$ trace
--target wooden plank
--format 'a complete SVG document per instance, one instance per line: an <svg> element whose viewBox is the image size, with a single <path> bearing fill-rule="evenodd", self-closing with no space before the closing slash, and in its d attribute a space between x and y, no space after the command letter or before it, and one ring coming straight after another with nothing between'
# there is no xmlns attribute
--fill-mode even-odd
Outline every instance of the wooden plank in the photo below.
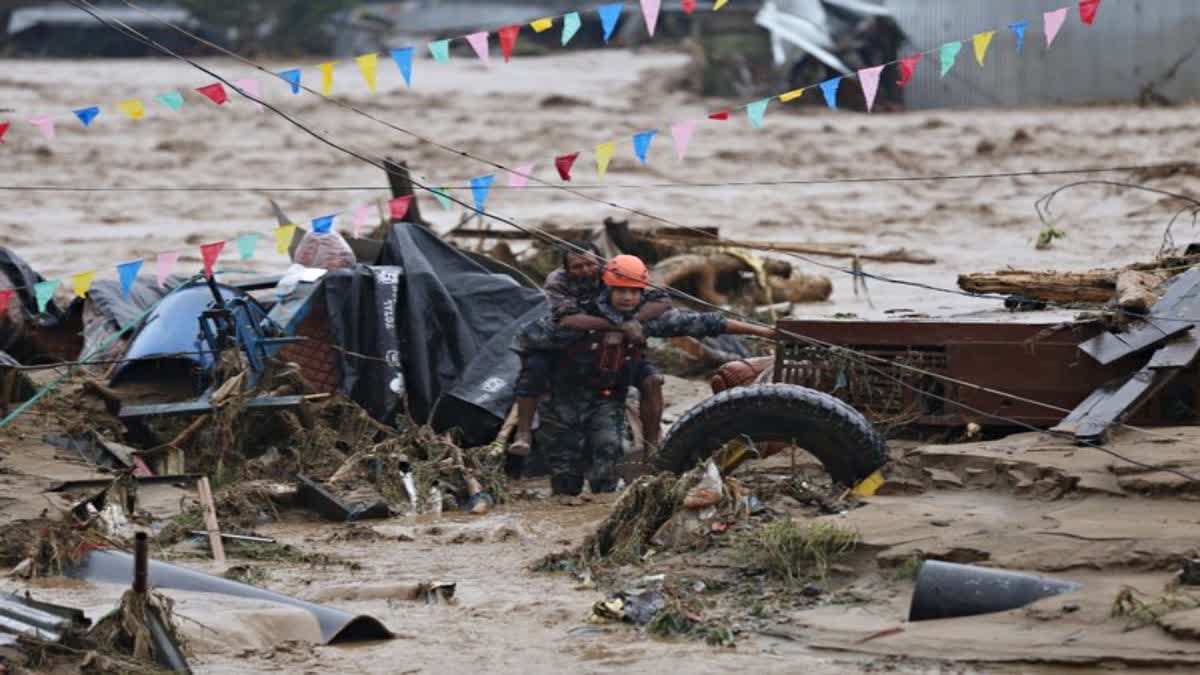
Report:
<svg viewBox="0 0 1200 675"><path fill-rule="evenodd" d="M208 478L204 476L197 483L198 493L204 514L207 531L214 560L219 564L225 564L225 554L214 503Z"/></svg>
<svg viewBox="0 0 1200 675"><path fill-rule="evenodd" d="M1183 273L1173 281L1163 298L1151 308L1150 314L1160 318L1151 319L1134 329L1122 334L1106 333L1080 344L1081 350L1103 365L1107 365L1127 356L1162 343L1192 327L1192 322L1184 320L1200 316L1200 267ZM1182 320L1173 320L1178 316Z"/></svg>
<svg viewBox="0 0 1200 675"><path fill-rule="evenodd" d="M1080 420L1075 431L1076 440L1104 443L1109 428L1132 415L1152 396L1181 372L1179 368L1153 370L1147 367L1136 372L1115 392L1107 393Z"/></svg>
<svg viewBox="0 0 1200 675"><path fill-rule="evenodd" d="M194 399L187 401L163 404L131 405L123 405L118 416L122 418L129 418L159 415L173 415L203 413L211 410L211 403L206 399ZM244 408L266 408L298 406L305 397L297 395L295 396L259 397L247 400L244 404Z"/></svg>
<svg viewBox="0 0 1200 675"><path fill-rule="evenodd" d="M1200 354L1200 340L1195 329L1189 331L1172 339L1169 343L1154 354L1147 366L1152 369L1171 368L1187 368Z"/></svg>

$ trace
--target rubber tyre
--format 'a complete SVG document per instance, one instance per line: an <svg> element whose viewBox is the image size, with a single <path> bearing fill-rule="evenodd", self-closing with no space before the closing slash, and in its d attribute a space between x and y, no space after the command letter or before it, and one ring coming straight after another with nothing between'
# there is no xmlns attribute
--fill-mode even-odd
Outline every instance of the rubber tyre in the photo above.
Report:
<svg viewBox="0 0 1200 675"><path fill-rule="evenodd" d="M837 398L811 389L789 384L771 383L746 386L724 391L692 408L671 428L656 459L658 469L681 473L689 470L736 437L747 436L757 444L772 442L793 442L817 458L836 482L851 487L885 464L887 455L884 441L864 416Z"/></svg>

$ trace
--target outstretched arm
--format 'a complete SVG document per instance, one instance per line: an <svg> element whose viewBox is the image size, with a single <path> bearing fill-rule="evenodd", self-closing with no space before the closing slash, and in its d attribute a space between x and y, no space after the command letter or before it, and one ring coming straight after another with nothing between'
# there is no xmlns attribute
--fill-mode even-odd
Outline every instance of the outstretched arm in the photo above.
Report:
<svg viewBox="0 0 1200 675"><path fill-rule="evenodd" d="M672 337L687 336L699 338L727 334L751 335L771 339L777 335L774 329L744 322L726 319L723 314L716 312L696 312L674 309L657 319L649 321L645 324L645 332L648 336L659 337Z"/></svg>
<svg viewBox="0 0 1200 675"><path fill-rule="evenodd" d="M655 301L645 303L635 316L636 320L642 323L656 319L660 317L672 307L670 301L663 301Z"/></svg>
<svg viewBox="0 0 1200 675"><path fill-rule="evenodd" d="M734 320L726 320L725 333L739 335L749 335L767 339L775 339L779 336L775 328Z"/></svg>
<svg viewBox="0 0 1200 675"><path fill-rule="evenodd" d="M586 331L593 330L600 331L615 330L618 328L607 319L592 315L581 313L561 317L557 322L560 327Z"/></svg>

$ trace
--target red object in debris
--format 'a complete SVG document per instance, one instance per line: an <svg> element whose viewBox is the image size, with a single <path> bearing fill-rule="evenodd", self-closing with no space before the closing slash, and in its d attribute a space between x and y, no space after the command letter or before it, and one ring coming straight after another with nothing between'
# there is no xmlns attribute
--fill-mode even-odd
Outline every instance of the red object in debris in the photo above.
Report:
<svg viewBox="0 0 1200 675"><path fill-rule="evenodd" d="M408 212L413 197L410 195L393 199L389 201L390 216L392 221L402 221Z"/></svg>
<svg viewBox="0 0 1200 675"><path fill-rule="evenodd" d="M721 521L716 521L711 524L711 531L717 533L722 533L728 530L730 526L730 523Z"/></svg>
<svg viewBox="0 0 1200 675"><path fill-rule="evenodd" d="M0 124L0 144L4 143L3 139L7 132L10 127L10 123L6 122Z"/></svg>
<svg viewBox="0 0 1200 675"><path fill-rule="evenodd" d="M714 120L722 120L720 121L728 120L730 115L728 110L710 114L709 113L708 118Z"/></svg>
<svg viewBox="0 0 1200 675"><path fill-rule="evenodd" d="M497 31L504 60L506 63L510 61L520 29L520 25L511 25L500 29Z"/></svg>
<svg viewBox="0 0 1200 675"><path fill-rule="evenodd" d="M1101 0L1080 0L1079 5L1079 10L1081 22L1087 25L1093 25Z"/></svg>
<svg viewBox="0 0 1200 675"><path fill-rule="evenodd" d="M155 475L141 457L137 455L133 455L132 459L133 465L133 475L136 477L152 477Z"/></svg>
<svg viewBox="0 0 1200 675"><path fill-rule="evenodd" d="M684 12L689 15L695 10L696 6L696 0L681 0L681 6Z"/></svg>
<svg viewBox="0 0 1200 675"><path fill-rule="evenodd" d="M919 53L900 60L899 65L901 73L901 78L898 82L898 86L904 86L908 84L912 77L921 58Z"/></svg>
<svg viewBox="0 0 1200 675"><path fill-rule="evenodd" d="M208 98L218 105L222 105L228 101L228 96L226 91L220 83L214 83L196 89L196 91Z"/></svg>
<svg viewBox="0 0 1200 675"><path fill-rule="evenodd" d="M567 181L571 180L570 172L575 162L579 155L579 151L566 155L560 156L555 158L555 166L562 180Z"/></svg>

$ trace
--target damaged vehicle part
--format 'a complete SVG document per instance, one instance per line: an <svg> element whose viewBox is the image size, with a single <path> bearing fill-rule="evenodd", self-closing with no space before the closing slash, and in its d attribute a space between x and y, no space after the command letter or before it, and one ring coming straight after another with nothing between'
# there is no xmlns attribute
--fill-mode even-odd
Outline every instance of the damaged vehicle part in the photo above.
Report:
<svg viewBox="0 0 1200 675"><path fill-rule="evenodd" d="M1043 598L1073 591L1083 587L1079 583L990 568L928 560L921 565L916 580L908 620L919 621L970 616L1017 609Z"/></svg>
<svg viewBox="0 0 1200 675"><path fill-rule="evenodd" d="M371 502L349 504L332 493L319 483L303 475L297 475L298 488L297 501L307 506L324 518L339 522L350 522L358 520L389 517L391 513L388 504L382 499Z"/></svg>

